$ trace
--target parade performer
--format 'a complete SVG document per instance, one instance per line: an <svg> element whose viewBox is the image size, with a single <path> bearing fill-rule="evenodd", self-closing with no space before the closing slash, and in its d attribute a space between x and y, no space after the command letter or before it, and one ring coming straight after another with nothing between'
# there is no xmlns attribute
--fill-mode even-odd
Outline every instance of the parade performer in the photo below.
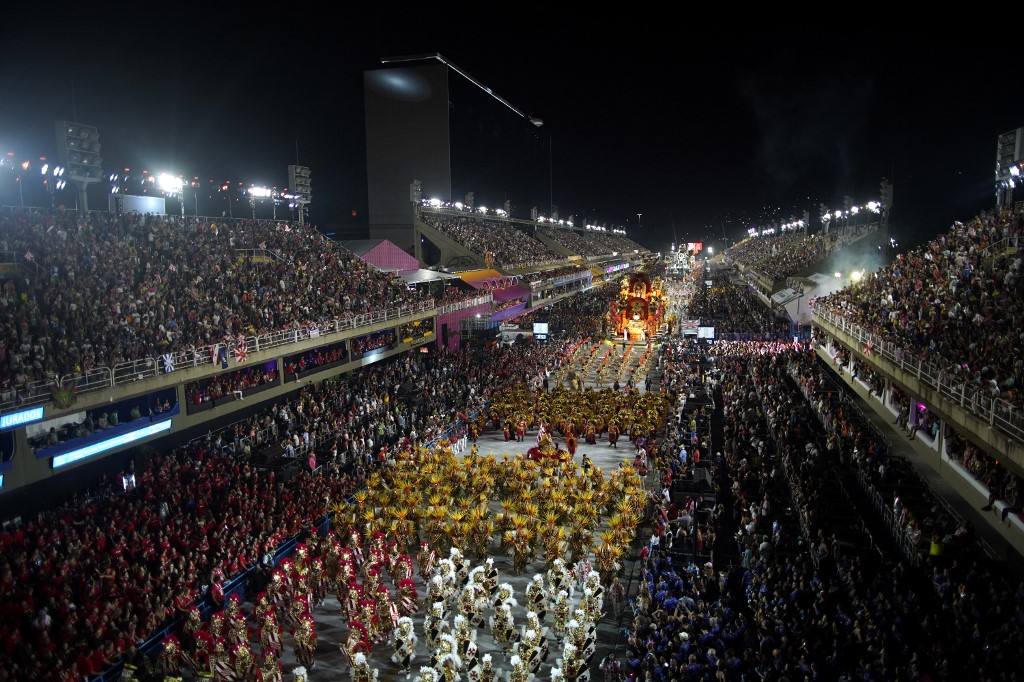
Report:
<svg viewBox="0 0 1024 682"><path fill-rule="evenodd" d="M542 662L542 656L546 655L541 646L542 639L537 631L531 628L525 628L522 632L519 642L517 642L514 648L515 655L525 661L528 670L533 673L537 672Z"/></svg>
<svg viewBox="0 0 1024 682"><path fill-rule="evenodd" d="M377 614L377 600L364 595L364 597L359 604L359 615L358 619L368 630L371 644L376 644L381 642L390 629L385 626Z"/></svg>
<svg viewBox="0 0 1024 682"><path fill-rule="evenodd" d="M307 579L309 589L311 596L311 601L314 606L322 606L326 598L328 586L324 569L324 563L322 558L318 556L311 559Z"/></svg>
<svg viewBox="0 0 1024 682"><path fill-rule="evenodd" d="M585 586L591 590L600 610L603 606L604 600L604 588L600 581L600 574L597 572L592 570L587 575L585 579Z"/></svg>
<svg viewBox="0 0 1024 682"><path fill-rule="evenodd" d="M470 648L470 644L475 642L476 636L476 632L471 626L469 621L465 616L459 615L455 615L452 634L455 639L457 646L456 650L460 657L465 658Z"/></svg>
<svg viewBox="0 0 1024 682"><path fill-rule="evenodd" d="M576 647L577 653L585 666L589 666L592 657L596 649L596 630L592 623L579 620L586 615L577 608L567 626L567 641Z"/></svg>
<svg viewBox="0 0 1024 682"><path fill-rule="evenodd" d="M573 595L574 587L572 576L563 559L557 556L553 561L551 566L547 572L547 583L552 591L565 589L570 597Z"/></svg>
<svg viewBox="0 0 1024 682"><path fill-rule="evenodd" d="M440 677L440 682L460 682L461 678L460 672L463 666L461 659L454 651L446 654L437 662L437 667Z"/></svg>
<svg viewBox="0 0 1024 682"><path fill-rule="evenodd" d="M540 621L545 618L548 608L548 594L544 584L544 577L540 574L536 574L526 588L526 607L534 612Z"/></svg>
<svg viewBox="0 0 1024 682"><path fill-rule="evenodd" d="M353 660L353 666L351 676L353 682L373 682L378 679L378 671L370 667L366 654L361 652L356 654Z"/></svg>
<svg viewBox="0 0 1024 682"><path fill-rule="evenodd" d="M608 437L609 443L613 448L617 448L617 442L621 433L619 426L614 422L609 425L608 430Z"/></svg>
<svg viewBox="0 0 1024 682"><path fill-rule="evenodd" d="M489 596L493 596L497 590L498 586L499 576L497 569L495 568L493 558L487 557L484 572L483 585Z"/></svg>
<svg viewBox="0 0 1024 682"><path fill-rule="evenodd" d="M589 678L589 670L583 661L576 646L570 642L565 644L562 657L559 661L559 668L561 671L562 679L566 682L586 682Z"/></svg>
<svg viewBox="0 0 1024 682"><path fill-rule="evenodd" d="M527 429L527 421L525 417L520 417L516 424L516 440L519 442L524 442Z"/></svg>
<svg viewBox="0 0 1024 682"><path fill-rule="evenodd" d="M512 435L512 431L509 423L506 419L502 426L503 437L505 442L510 442Z"/></svg>
<svg viewBox="0 0 1024 682"><path fill-rule="evenodd" d="M282 629L276 618L276 612L271 608L264 611L259 623L259 639L261 650L265 653L274 653L277 658L280 658L283 649L282 640Z"/></svg>
<svg viewBox="0 0 1024 682"><path fill-rule="evenodd" d="M534 675L529 671L528 662L518 655L513 655L510 659L511 668L507 673L506 678L507 682L530 682L534 679Z"/></svg>
<svg viewBox="0 0 1024 682"><path fill-rule="evenodd" d="M565 590L560 590L557 595L554 604L553 611L554 615L553 624L553 631L559 635L565 635L570 614L569 593Z"/></svg>
<svg viewBox="0 0 1024 682"><path fill-rule="evenodd" d="M622 614L626 600L626 589L622 584L618 576L616 575L610 588L610 595L615 617L619 618Z"/></svg>
<svg viewBox="0 0 1024 682"><path fill-rule="evenodd" d="M410 580L414 578L413 561L409 554L402 553L397 555L394 564L394 572L393 579L396 585L405 580Z"/></svg>
<svg viewBox="0 0 1024 682"><path fill-rule="evenodd" d="M351 552L352 560L358 570L362 565L364 557L362 545L362 537L357 528L350 528L349 535L348 548Z"/></svg>
<svg viewBox="0 0 1024 682"><path fill-rule="evenodd" d="M576 586L581 589L585 584L586 578L592 570L592 564L585 556L575 563L573 570L573 577L575 578Z"/></svg>
<svg viewBox="0 0 1024 682"><path fill-rule="evenodd" d="M345 614L349 619L353 619L357 617L359 613L359 605L363 598L363 592L362 587L358 582L354 575L349 582L346 591L344 605Z"/></svg>
<svg viewBox="0 0 1024 682"><path fill-rule="evenodd" d="M471 682L495 682L496 678L496 674L492 664L492 658L490 654L485 654L475 666L470 669L468 676Z"/></svg>
<svg viewBox="0 0 1024 682"><path fill-rule="evenodd" d="M417 564L419 569L420 575L425 582L429 583L433 577L435 572L436 554L427 541L422 541L417 556Z"/></svg>
<svg viewBox="0 0 1024 682"><path fill-rule="evenodd" d="M503 605L507 604L513 607L517 606L518 604L514 597L514 587L509 583L502 583L499 587L492 601L492 606L497 610Z"/></svg>
<svg viewBox="0 0 1024 682"><path fill-rule="evenodd" d="M212 679L214 671L212 664L212 657L215 646L213 636L206 630L197 630L194 636L194 646L191 658L193 671L196 676L206 676Z"/></svg>
<svg viewBox="0 0 1024 682"><path fill-rule="evenodd" d="M424 630L428 647L432 650L437 648L440 637L448 631L449 627L446 618L444 604L441 602L433 602L424 622Z"/></svg>
<svg viewBox="0 0 1024 682"><path fill-rule="evenodd" d="M257 667L254 654L248 644L235 644L232 650L232 655L234 675L234 679L239 682L244 681L253 680L256 676Z"/></svg>
<svg viewBox="0 0 1024 682"><path fill-rule="evenodd" d="M399 610L386 587L381 586L377 593L375 614L378 618L385 633L389 633L397 626L400 615Z"/></svg>
<svg viewBox="0 0 1024 682"><path fill-rule="evenodd" d="M162 647L156 662L156 670L161 674L168 676L175 676L180 675L183 659L183 650L180 641L176 635L169 635L162 640Z"/></svg>
<svg viewBox="0 0 1024 682"><path fill-rule="evenodd" d="M413 630L413 620L408 617L401 617L399 621L398 627L393 631L391 644L394 650L391 660L402 667L407 679L411 676L411 667L415 652L416 644L418 639Z"/></svg>
<svg viewBox="0 0 1024 682"><path fill-rule="evenodd" d="M296 659L303 665L310 669L315 665L315 661L314 657L317 644L317 635L315 629L315 624L313 616L307 612L300 619L298 625L293 633L293 642Z"/></svg>
<svg viewBox="0 0 1024 682"><path fill-rule="evenodd" d="M263 659L256 671L256 682L283 682L283 667L278 657L273 652L269 651L263 655Z"/></svg>
<svg viewBox="0 0 1024 682"><path fill-rule="evenodd" d="M368 630L361 622L353 620L349 622L349 631L345 640L341 645L341 649L346 658L353 667L356 655L361 653L365 655L369 655L371 648L371 644Z"/></svg>
<svg viewBox="0 0 1024 682"><path fill-rule="evenodd" d="M596 429L595 425L593 421L588 421L585 432L585 442L590 445L596 445Z"/></svg>
<svg viewBox="0 0 1024 682"><path fill-rule="evenodd" d="M201 613L198 605L194 605L189 609L187 618L185 623L182 627L182 632L186 645L195 646L195 636L197 632L201 630L203 626Z"/></svg>
<svg viewBox="0 0 1024 682"><path fill-rule="evenodd" d="M438 682L439 678L438 670L430 666L421 666L419 675L416 677L416 682Z"/></svg>
<svg viewBox="0 0 1024 682"><path fill-rule="evenodd" d="M215 640L213 652L211 656L211 667L213 671L213 677L217 680L229 680L233 679L233 668L231 659L222 637Z"/></svg>
<svg viewBox="0 0 1024 682"><path fill-rule="evenodd" d="M565 437L566 448L570 455L570 457L574 457L577 449L578 443L577 438L575 434L571 428L568 432Z"/></svg>
<svg viewBox="0 0 1024 682"><path fill-rule="evenodd" d="M507 653L511 644L515 642L518 638L512 614L512 606L508 603L504 603L497 608L494 615L490 619L490 629L495 643L501 646L502 650Z"/></svg>
<svg viewBox="0 0 1024 682"><path fill-rule="evenodd" d="M410 578L404 578L398 582L398 593L399 601L398 606L400 614L404 616L410 616L418 612L419 608L418 597L415 582Z"/></svg>

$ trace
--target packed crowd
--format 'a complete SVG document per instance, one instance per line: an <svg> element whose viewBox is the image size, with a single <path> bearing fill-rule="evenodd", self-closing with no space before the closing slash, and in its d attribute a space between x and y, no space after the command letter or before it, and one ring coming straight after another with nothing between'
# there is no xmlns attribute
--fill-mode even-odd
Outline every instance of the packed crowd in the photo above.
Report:
<svg viewBox="0 0 1024 682"><path fill-rule="evenodd" d="M258 557L324 514L331 502L351 491L354 482L346 477L297 477L286 483L256 471L249 463L238 459L207 456L207 446L200 444L149 458L129 493L117 494L121 481L112 481L87 500L77 500L0 534L1 567L4 662L0 678L9 680L46 679L76 681L102 672L167 622L181 615L182 609L255 562Z"/></svg>
<svg viewBox="0 0 1024 682"><path fill-rule="evenodd" d="M445 234L483 259L488 254L493 255L494 263L504 269L516 269L564 260L561 255L521 229L505 222L480 220L472 217L459 217L422 215L421 219L429 226Z"/></svg>
<svg viewBox="0 0 1024 682"><path fill-rule="evenodd" d="M544 280L553 280L562 277L585 272L587 270L576 265L568 265L555 268L551 268L528 273L523 276L528 282L536 282Z"/></svg>
<svg viewBox="0 0 1024 682"><path fill-rule="evenodd" d="M1021 276L1022 256L1016 245L1024 222L1024 208L1018 205L984 212L966 223L956 222L947 232L925 246L903 254L859 284L833 293L815 303L844 317L892 343L902 351L938 364L947 382L968 384L989 397L997 397L1017 406L1024 404L1020 388L1024 369L1024 336L1019 324L1024 308L1024 280ZM1007 239L1009 247L988 248Z"/></svg>
<svg viewBox="0 0 1024 682"><path fill-rule="evenodd" d="M789 328L789 321L776 315L762 303L751 291L749 287L732 282L730 273L722 271L713 271L708 276L713 285L709 287L702 282L694 288L694 295L689 305L689 314L692 318L700 320L702 324L714 326L716 334L729 333L748 333L751 329L761 333L786 333Z"/></svg>
<svg viewBox="0 0 1024 682"><path fill-rule="evenodd" d="M613 252L607 246L590 238L591 232L583 233L570 229L560 229L549 227L539 227L538 232L568 250L570 253L588 258L611 254Z"/></svg>
<svg viewBox="0 0 1024 682"><path fill-rule="evenodd" d="M312 349L298 356L289 357L285 362L285 370L286 378L291 377L306 371L311 371L322 366L342 361L347 359L347 352L343 344L339 344L333 347Z"/></svg>
<svg viewBox="0 0 1024 682"><path fill-rule="evenodd" d="M821 363L802 348L777 346L764 352L718 353L715 375L724 409L722 453L713 459L723 486L731 483L733 514L709 514L722 532L735 526L740 562L724 575L679 555L662 541L651 551L629 634L625 661L608 665L640 679L665 680L851 680L1010 679L1022 671L1013 653L1021 642L1015 625L1024 611L1024 585L975 552L929 554L922 565L882 557L863 537L864 528L839 525L863 512L836 475L844 467L868 466L877 471L888 455L843 403L817 387ZM933 518L935 512L921 508L909 523L929 524L945 548L970 547L971 529L961 520L952 526ZM802 395L801 386L810 388L813 405ZM819 413L828 416L827 427L816 420ZM691 363L699 348L685 355Z"/></svg>
<svg viewBox="0 0 1024 682"><path fill-rule="evenodd" d="M260 220L182 218L169 216L25 210L0 213L0 250L16 252L29 269L6 278L0 313L0 382L6 391L21 390L30 382L78 374L132 360L154 359L165 353L191 349L243 335L261 334L403 306L425 300L392 276L379 273L310 227Z"/></svg>
<svg viewBox="0 0 1024 682"><path fill-rule="evenodd" d="M785 232L777 235L749 237L728 250L728 257L732 262L754 271L772 280L776 280L798 274L826 258L845 244L845 239L837 232L810 235L798 232Z"/></svg>
<svg viewBox="0 0 1024 682"><path fill-rule="evenodd" d="M276 369L256 366L221 374L193 382L185 383L185 393L192 405L197 406L206 403L211 403L222 397L231 396L241 399L244 391L264 385L277 383L278 378Z"/></svg>
<svg viewBox="0 0 1024 682"><path fill-rule="evenodd" d="M2 633L10 663L0 669L0 679L22 680L40 676L44 670L59 670L59 679L76 680L99 673L123 655L134 656L134 646L248 567L324 514L332 503L366 478L368 470L392 458L399 449L431 442L460 414L470 411L502 386L536 382L545 366L556 367L565 357L567 344L553 343L543 350L533 346L410 355L354 372L338 381L306 386L298 395L179 450L149 459L135 486L120 495L115 484L105 485L86 501L76 499L61 508L10 527L1 537L0 579L5 588L0 605L6 617ZM255 468L251 463L258 450L280 443L296 456L319 453L326 477L299 476L285 482ZM595 330L594 302L578 297L564 301L549 312L556 324L574 334ZM36 628L35 620L46 620L46 628Z"/></svg>

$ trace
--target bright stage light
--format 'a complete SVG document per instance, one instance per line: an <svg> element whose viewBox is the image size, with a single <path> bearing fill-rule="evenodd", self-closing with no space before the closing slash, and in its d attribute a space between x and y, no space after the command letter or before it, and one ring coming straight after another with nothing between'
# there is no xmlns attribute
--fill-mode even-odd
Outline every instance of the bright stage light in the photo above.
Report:
<svg viewBox="0 0 1024 682"><path fill-rule="evenodd" d="M272 191L270 188L262 187L249 187L248 192L252 197L259 198L267 198L272 195Z"/></svg>
<svg viewBox="0 0 1024 682"><path fill-rule="evenodd" d="M165 173L159 175L157 179L157 183L160 189L170 194L177 194L182 192L183 180L170 174Z"/></svg>

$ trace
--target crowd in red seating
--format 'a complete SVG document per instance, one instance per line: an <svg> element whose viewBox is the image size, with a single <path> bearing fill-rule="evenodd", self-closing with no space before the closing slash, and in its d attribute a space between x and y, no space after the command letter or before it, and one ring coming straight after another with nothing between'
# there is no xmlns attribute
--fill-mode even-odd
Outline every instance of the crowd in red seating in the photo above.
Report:
<svg viewBox="0 0 1024 682"><path fill-rule="evenodd" d="M207 379L186 383L184 391L192 405L198 405L214 401L225 396L238 395L246 389L277 382L277 370L260 367L249 367L244 369L217 375Z"/></svg>

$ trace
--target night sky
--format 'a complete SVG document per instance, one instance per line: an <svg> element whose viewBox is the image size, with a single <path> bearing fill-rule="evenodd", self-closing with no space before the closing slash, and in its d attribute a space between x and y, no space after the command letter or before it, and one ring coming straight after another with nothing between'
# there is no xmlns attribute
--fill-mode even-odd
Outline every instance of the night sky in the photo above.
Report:
<svg viewBox="0 0 1024 682"><path fill-rule="evenodd" d="M641 30L610 16L604 25L575 25L574 18L509 10L507 17L460 14L454 9L418 15L394 6L387 13L289 18L292 6L284 5L256 18L246 7L226 19L206 16L202 7L169 6L161 15L136 7L120 17L97 17L90 6L45 17L13 16L9 26L37 25L37 33L11 31L0 48L0 152L31 160L54 153L53 121L70 118L99 127L105 169L133 168L283 187L287 182L286 166L297 161L312 168L314 199L310 214L314 224L354 229L366 225L366 172L362 88L363 70L377 66L381 57L438 52L521 110L543 119L553 142L553 195L562 215L596 215L653 248L665 249L672 240L717 242L772 219L818 215L819 202L838 209L847 193L859 204L877 198L880 178L889 177L894 183L893 231L908 244L944 231L952 220L968 218L994 203L992 184L996 135L1024 124L1023 96L1013 75L1017 56L1010 45L973 48L936 39L863 31L842 35L767 30L759 36L659 29L656 16ZM13 178L0 172L0 203L15 203Z"/></svg>

